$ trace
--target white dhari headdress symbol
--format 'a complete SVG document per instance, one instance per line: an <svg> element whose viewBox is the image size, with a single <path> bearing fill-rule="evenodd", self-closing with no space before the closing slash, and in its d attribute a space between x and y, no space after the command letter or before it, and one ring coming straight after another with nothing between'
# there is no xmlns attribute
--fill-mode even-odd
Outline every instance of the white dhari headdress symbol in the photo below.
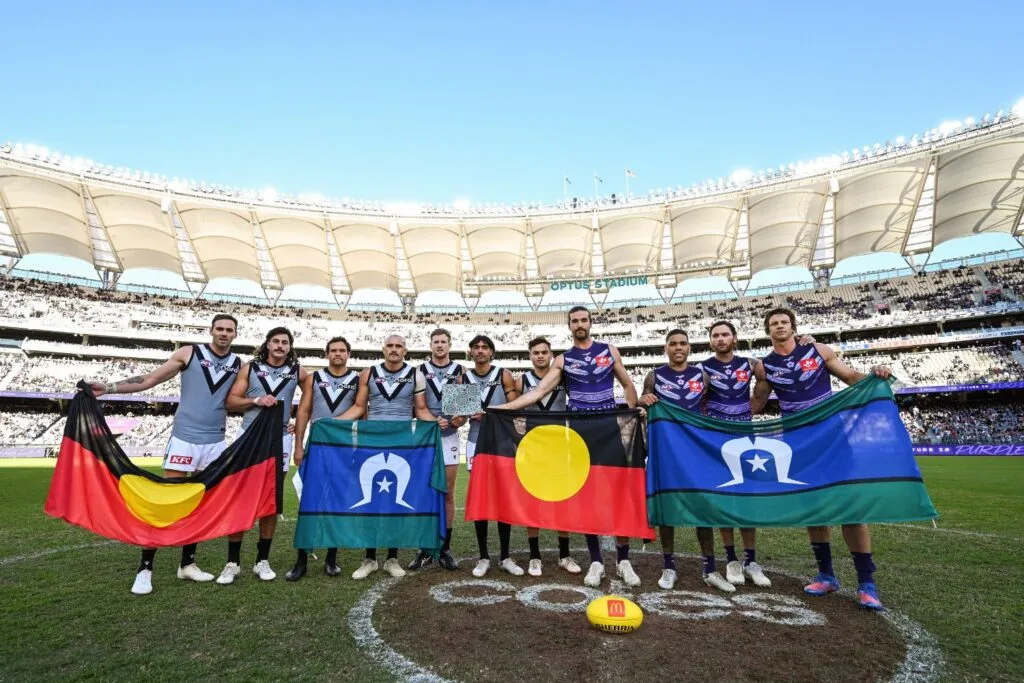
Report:
<svg viewBox="0 0 1024 683"><path fill-rule="evenodd" d="M386 455L382 452L368 458L362 465L359 472L359 477L362 499L349 508L353 509L370 503L373 495L372 488L374 478L380 471L390 471L395 475L397 482L395 497L395 503L410 509L416 509L404 501L404 493L409 483L411 472L411 468L406 460L394 453L390 452Z"/></svg>
<svg viewBox="0 0 1024 683"><path fill-rule="evenodd" d="M744 437L733 439L724 443L721 449L721 454L733 478L729 481L719 485L717 488L735 486L744 482L741 460L741 456L748 451L757 450L770 453L773 457L778 482L787 484L806 485L806 483L789 478L789 471L792 459L792 449L784 441L759 436L754 438ZM753 469L764 469L762 460L756 455L753 460L748 460Z"/></svg>

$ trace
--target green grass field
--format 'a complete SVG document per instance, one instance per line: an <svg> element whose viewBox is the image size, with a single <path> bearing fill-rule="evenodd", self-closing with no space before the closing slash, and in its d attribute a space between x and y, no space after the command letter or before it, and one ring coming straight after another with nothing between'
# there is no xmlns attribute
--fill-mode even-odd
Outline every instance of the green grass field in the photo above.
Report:
<svg viewBox="0 0 1024 683"><path fill-rule="evenodd" d="M293 585L282 580L294 557L291 542L296 504L293 491L270 557L280 579L262 584L249 573L255 552L255 534L248 535L243 552L244 577L232 587L190 584L176 580L177 550L160 551L154 573L154 594L139 598L128 592L138 564L138 551L46 517L42 511L53 462L0 461L0 624L0 681L134 680L390 680L356 645L347 628L347 613L372 580L358 584L347 578L361 555L354 551L342 551L343 577L327 579L314 562L308 578ZM873 532L880 590L885 604L919 622L937 638L946 660L945 680L1024 680L1024 458L925 458L919 459L930 493L942 516L937 531L930 524L876 526ZM759 536L760 561L806 575L813 573L813 563L803 530L767 530ZM200 545L199 566L216 574L223 565L227 545L222 540ZM470 524L456 524L455 555L470 556L476 549ZM856 584L852 566L836 533L837 568L845 586ZM524 532L513 530L513 547L525 548ZM681 551L695 552L690 534L683 534ZM459 480L459 493L465 495L465 473ZM552 537L544 537L544 546L555 547Z"/></svg>

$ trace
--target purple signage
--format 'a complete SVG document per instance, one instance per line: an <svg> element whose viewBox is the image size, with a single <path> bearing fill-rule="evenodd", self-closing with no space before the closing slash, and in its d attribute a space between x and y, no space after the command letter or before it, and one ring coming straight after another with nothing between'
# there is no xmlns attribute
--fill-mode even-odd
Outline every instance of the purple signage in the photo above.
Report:
<svg viewBox="0 0 1024 683"><path fill-rule="evenodd" d="M916 455L967 456L1024 456L1024 444L915 444L912 449Z"/></svg>

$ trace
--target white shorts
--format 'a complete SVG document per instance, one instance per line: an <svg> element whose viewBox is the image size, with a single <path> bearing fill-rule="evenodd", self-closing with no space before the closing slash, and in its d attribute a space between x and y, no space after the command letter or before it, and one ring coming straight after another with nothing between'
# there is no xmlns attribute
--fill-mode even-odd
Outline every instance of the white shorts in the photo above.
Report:
<svg viewBox="0 0 1024 683"><path fill-rule="evenodd" d="M470 471L472 468L472 461L475 454L476 446L475 442L467 441L466 448L466 457L467 471Z"/></svg>
<svg viewBox="0 0 1024 683"><path fill-rule="evenodd" d="M442 434L442 447L444 459L444 464L447 466L457 465L459 462L459 434L456 432L448 435Z"/></svg>
<svg viewBox="0 0 1024 683"><path fill-rule="evenodd" d="M290 467L291 456L293 449L294 437L295 436L286 432L283 434L282 445L282 449L283 471L288 472ZM236 440L241 437L244 432L244 428L237 433Z"/></svg>
<svg viewBox="0 0 1024 683"><path fill-rule="evenodd" d="M163 469L187 473L202 471L217 459L227 447L227 442L223 441L204 444L193 444L171 436L168 442L163 463Z"/></svg>

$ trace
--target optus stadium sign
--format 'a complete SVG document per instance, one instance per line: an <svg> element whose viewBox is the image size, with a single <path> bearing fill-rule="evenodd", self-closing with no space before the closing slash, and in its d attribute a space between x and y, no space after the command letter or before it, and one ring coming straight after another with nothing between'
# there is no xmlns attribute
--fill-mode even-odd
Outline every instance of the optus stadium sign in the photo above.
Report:
<svg viewBox="0 0 1024 683"><path fill-rule="evenodd" d="M601 289L623 286L645 285L649 283L649 278L645 275L639 275L637 276L630 276L599 278L594 279L564 280L555 281L549 284L549 289L554 291L567 290L578 290Z"/></svg>

